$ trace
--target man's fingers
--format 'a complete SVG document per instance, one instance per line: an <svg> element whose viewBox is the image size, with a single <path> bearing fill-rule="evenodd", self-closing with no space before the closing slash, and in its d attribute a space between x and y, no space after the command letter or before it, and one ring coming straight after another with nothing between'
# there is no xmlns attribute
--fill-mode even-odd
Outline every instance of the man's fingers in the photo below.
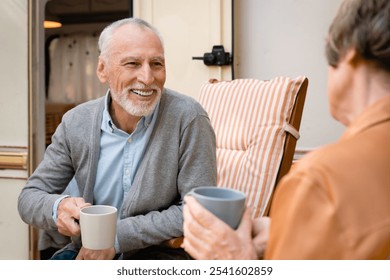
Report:
<svg viewBox="0 0 390 280"><path fill-rule="evenodd" d="M80 228L78 222L80 215L80 211L81 207L84 207L91 204L85 202L83 198L79 197L67 197L62 200L59 205L58 210L57 225L59 233L69 236L76 236L80 235Z"/></svg>

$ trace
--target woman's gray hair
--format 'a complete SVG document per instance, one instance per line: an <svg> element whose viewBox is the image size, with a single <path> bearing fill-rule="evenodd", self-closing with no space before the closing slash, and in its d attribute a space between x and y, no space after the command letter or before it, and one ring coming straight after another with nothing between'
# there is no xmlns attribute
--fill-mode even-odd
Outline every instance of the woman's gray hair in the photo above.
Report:
<svg viewBox="0 0 390 280"><path fill-rule="evenodd" d="M161 43L163 47L163 39L159 31L153 26L144 20L139 18L126 18L114 22L104 28L100 35L98 43L100 54L101 56L106 57L106 53L111 42L114 31L118 29L120 27L129 24L135 25L140 27L141 28L145 28L150 30L156 34L161 42Z"/></svg>
<svg viewBox="0 0 390 280"><path fill-rule="evenodd" d="M349 49L355 49L358 55L364 59L374 62L380 68L390 72L390 0L345 0L341 5L330 27L326 47L326 55L329 65L336 67L342 58Z"/></svg>

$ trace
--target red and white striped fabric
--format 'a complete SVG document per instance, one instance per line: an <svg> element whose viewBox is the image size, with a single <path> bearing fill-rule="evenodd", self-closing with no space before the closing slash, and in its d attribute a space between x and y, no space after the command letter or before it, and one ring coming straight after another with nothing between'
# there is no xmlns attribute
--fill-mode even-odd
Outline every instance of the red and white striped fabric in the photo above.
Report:
<svg viewBox="0 0 390 280"><path fill-rule="evenodd" d="M286 77L277 77L271 80L265 81L253 79L236 79L232 81L210 82L204 84L201 88L199 101L208 113L216 134L218 178L218 186L241 190L247 194L247 205L252 208L253 217L259 217L263 214L272 193L283 154L283 149L286 136L285 129L289 122L297 94L306 77L301 76L294 79Z"/></svg>

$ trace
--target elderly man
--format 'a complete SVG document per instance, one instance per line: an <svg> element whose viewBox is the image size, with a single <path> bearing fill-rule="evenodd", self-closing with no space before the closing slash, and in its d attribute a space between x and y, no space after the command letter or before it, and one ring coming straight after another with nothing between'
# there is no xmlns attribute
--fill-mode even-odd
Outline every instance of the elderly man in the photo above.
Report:
<svg viewBox="0 0 390 280"><path fill-rule="evenodd" d="M98 77L102 83L108 83L109 89L106 96L80 105L67 113L56 131L41 163L29 179L19 197L18 208L22 219L35 227L48 230L56 229L63 235L72 237L73 242L55 254L54 259L112 259L116 257L142 259L172 259L189 258L182 249L171 249L159 245L166 240L182 235L182 197L196 185L216 185L216 166L215 135L206 113L198 103L191 98L164 87L166 76L163 42L156 29L141 19L130 18L114 22L103 30L99 39L100 56L97 71ZM89 250L83 247L80 241L80 228L78 222L80 209L90 204L114 205L118 210L117 235L115 247L105 250ZM62 194L74 176L80 197L67 196Z"/></svg>

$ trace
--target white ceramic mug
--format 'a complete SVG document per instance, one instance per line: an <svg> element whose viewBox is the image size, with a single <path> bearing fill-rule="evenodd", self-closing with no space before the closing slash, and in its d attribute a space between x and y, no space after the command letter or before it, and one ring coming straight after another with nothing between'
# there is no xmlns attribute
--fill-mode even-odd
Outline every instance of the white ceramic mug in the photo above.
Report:
<svg viewBox="0 0 390 280"><path fill-rule="evenodd" d="M93 250L101 250L108 249L114 246L116 235L117 213L117 208L112 206L102 205L94 205L85 207L80 210L80 220L81 238L83 247Z"/></svg>
<svg viewBox="0 0 390 280"><path fill-rule="evenodd" d="M194 196L199 203L208 210L220 219L229 225L234 229L237 228L241 220L241 218L245 209L246 195L240 191L227 188L210 186L204 186L200 187L197 187L191 190L188 194Z"/></svg>

